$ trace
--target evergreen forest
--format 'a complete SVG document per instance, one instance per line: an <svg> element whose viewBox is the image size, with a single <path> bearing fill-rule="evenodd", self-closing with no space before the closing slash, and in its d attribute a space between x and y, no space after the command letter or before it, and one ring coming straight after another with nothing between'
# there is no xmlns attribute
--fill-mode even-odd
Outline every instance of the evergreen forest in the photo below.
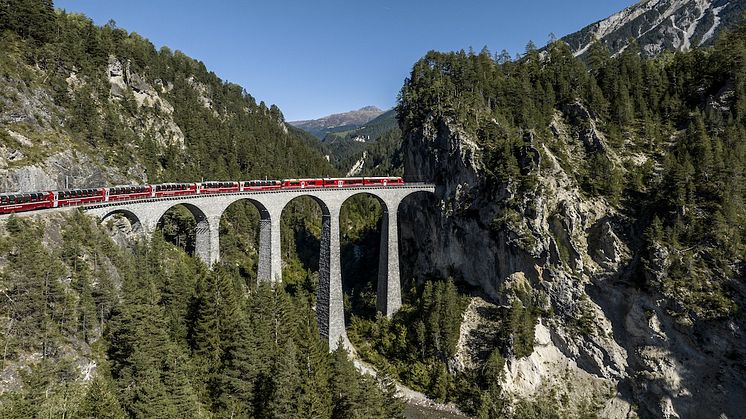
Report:
<svg viewBox="0 0 746 419"><path fill-rule="evenodd" d="M546 237L530 225L540 202L558 191L547 186L556 162L585 200L610 207L630 249L630 261L613 281L654 300L682 333L704 342L707 330L742 324L746 278L746 23L732 25L711 48L661 54L647 59L634 42L616 56L598 41L579 59L561 39L539 49L531 42L518 57L488 51L427 52L403 82L395 111L398 127L385 118L364 131L333 133L326 144L286 124L278 106L259 103L242 87L222 81L202 63L163 46L159 51L146 39L110 23L98 27L87 17L54 9L51 0L0 0L0 145L13 144L25 157L8 167L39 164L60 152L89 157L101 183L342 175L353 165L363 147L347 141L355 135L372 135L377 141L364 147L369 160L362 175L399 175L449 186L449 172L441 169L425 180L406 163L417 140L448 127L461 138L473 139L476 165L472 201L500 196L488 204L495 215L480 225L492 239L506 241L505 253L525 255L565 272L583 288L572 240L550 231L557 256L532 253ZM571 308L560 307L537 281L498 289L501 297L492 314L498 319L476 368L455 367L464 315L473 297L484 293L454 272L402 277L403 308L390 319L375 313L381 207L373 197L360 195L345 203L340 217L346 325L358 359L376 367L377 377L360 373L344 349L330 350L319 338L315 310L322 209L310 198L295 199L284 211L282 221L283 284L275 287L256 283L259 213L250 203L234 203L220 221L221 262L209 268L193 257L195 221L180 205L167 212L154 236L139 240L127 235L124 218L101 225L77 211L43 218L9 217L0 228L0 331L4 373L16 381L0 394L0 418L55 417L402 418L404 404L395 391L397 382L478 418L523 418L597 417L604 401L593 397L574 404L554 392L519 401L503 389L507 367L534 354L537 325L560 322L578 342L615 331L598 331L588 294L579 294ZM480 209L453 209L445 199L439 203L450 218L475 220ZM565 137L579 140L574 148L559 138L560 126L572 129ZM14 120L3 116L17 113L21 102L30 116ZM729 365L742 364L742 356L733 350ZM115 92L115 77L122 77L127 88ZM10 130L31 139L27 145L9 134Z"/></svg>

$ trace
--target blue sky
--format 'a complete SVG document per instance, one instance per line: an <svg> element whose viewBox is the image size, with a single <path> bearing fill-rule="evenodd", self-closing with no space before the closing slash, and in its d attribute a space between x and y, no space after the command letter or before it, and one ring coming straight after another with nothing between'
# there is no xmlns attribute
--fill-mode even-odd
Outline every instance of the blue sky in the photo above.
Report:
<svg viewBox="0 0 746 419"><path fill-rule="evenodd" d="M396 96L413 64L429 50L449 51L472 48L477 52L485 45L494 53L506 48L512 55L522 51L529 40L544 46L551 32L560 37L606 17L632 4L635 0L526 0L522 1L476 0L384 0L364 2L353 0L274 0L254 1L138 0L116 1L88 0L56 0L55 6L71 12L82 12L101 25L113 18L119 27L136 32L149 39L159 48L165 45L204 62L207 67L225 80L240 84L258 100L279 105L287 120L308 119L359 108L368 104L388 109L395 104Z"/></svg>

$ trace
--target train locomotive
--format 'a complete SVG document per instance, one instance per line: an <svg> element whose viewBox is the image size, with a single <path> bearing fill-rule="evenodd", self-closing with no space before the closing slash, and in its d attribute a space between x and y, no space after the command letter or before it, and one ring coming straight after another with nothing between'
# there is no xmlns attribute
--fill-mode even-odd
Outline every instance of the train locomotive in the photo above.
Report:
<svg viewBox="0 0 746 419"><path fill-rule="evenodd" d="M100 203L195 195L220 194L255 191L310 189L321 188L366 187L392 187L404 185L402 177L354 177L352 178L320 178L269 180L229 181L208 181L196 183L168 183L148 185L124 185L105 188L71 189L51 191L0 194L0 214L6 214L44 209Z"/></svg>

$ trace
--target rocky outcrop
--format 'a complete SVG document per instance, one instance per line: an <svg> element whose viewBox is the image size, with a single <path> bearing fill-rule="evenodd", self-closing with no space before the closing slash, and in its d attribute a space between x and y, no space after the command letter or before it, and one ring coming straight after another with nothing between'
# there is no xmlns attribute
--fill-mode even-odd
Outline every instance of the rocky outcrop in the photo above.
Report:
<svg viewBox="0 0 746 419"><path fill-rule="evenodd" d="M596 39L603 43L615 54L627 48L630 39L635 39L646 56L654 56L666 50L680 50L685 51L695 47L712 45L720 32L732 22L739 19L746 7L746 1L740 0L645 0L631 6L605 19L590 25L575 33L566 36L562 39L569 44L575 54L579 56L586 54L592 41Z"/></svg>
<svg viewBox="0 0 746 419"><path fill-rule="evenodd" d="M496 178L484 164L484 152L474 138L453 119L431 116L419 127L404 127L405 176L409 179L429 179L436 183L436 196L405 200L400 211L401 228L403 278L423 278L430 274L455 277L479 287L492 302L507 303L511 293L505 291L518 279L547 297L547 314L536 327L534 352L524 359L507 359L504 388L517 399L554 391L575 400L592 400L600 406L596 413L604 417L712 417L714 412L728 418L738 417L746 407L746 401L732 395L746 393L746 370L738 364L746 352L743 336L744 316L728 323L686 325L671 316L655 295L638 289L639 239L632 222L603 198L583 194L571 168L586 164L587 153L602 153L621 170L621 161L638 161L637 156L617 156L610 150L591 113L577 103L557 112L549 128L554 138L540 142L530 131L524 134L520 162L522 173L537 173L537 183L532 190L519 192L514 185ZM649 274L664 278L669 260L664 247L651 252ZM476 323L486 325L489 321L471 318L469 308L460 345L467 345ZM454 368L465 368L477 362L461 353L454 361Z"/></svg>
<svg viewBox="0 0 746 419"><path fill-rule="evenodd" d="M172 146L183 148L185 137L181 129L173 119L174 107L158 93L167 93L173 86L164 86L161 80L157 80L157 89L147 83L144 77L130 70L130 61L123 63L114 56L110 56L107 69L108 79L111 86L110 93L112 99L120 101L132 97L137 104L138 108L149 108L150 112L145 113L139 120L139 124L132 124L140 136L152 139L161 147Z"/></svg>

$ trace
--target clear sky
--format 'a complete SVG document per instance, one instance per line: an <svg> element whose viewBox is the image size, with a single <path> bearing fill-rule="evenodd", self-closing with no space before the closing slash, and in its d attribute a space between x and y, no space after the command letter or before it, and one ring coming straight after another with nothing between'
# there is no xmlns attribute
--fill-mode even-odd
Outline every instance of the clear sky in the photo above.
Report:
<svg viewBox="0 0 746 419"><path fill-rule="evenodd" d="M522 51L529 39L541 46L547 42L550 32L560 37L606 17L632 4L635 0L382 0L364 2L355 0L266 0L261 1L195 0L55 0L55 6L71 12L83 12L101 26L113 18L118 26L146 37L158 48L165 45L204 62L207 68L225 80L240 84L259 101L278 105L288 120L309 119L371 105L386 109L395 104L397 94L414 63L429 50L449 51L472 48L477 51L486 46L494 53L506 48L512 55Z"/></svg>

